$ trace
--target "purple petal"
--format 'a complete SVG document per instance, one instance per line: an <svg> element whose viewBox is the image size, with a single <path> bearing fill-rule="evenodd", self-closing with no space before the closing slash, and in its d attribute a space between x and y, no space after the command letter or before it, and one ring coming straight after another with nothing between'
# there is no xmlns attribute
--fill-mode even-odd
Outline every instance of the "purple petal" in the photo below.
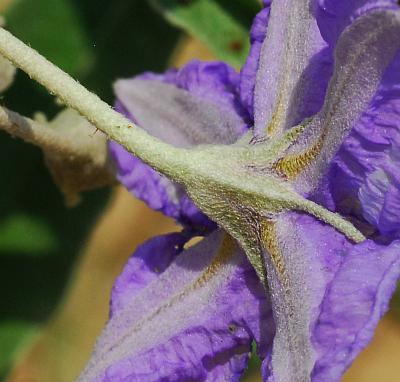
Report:
<svg viewBox="0 0 400 382"><path fill-rule="evenodd" d="M197 60L193 60L177 72L175 85L179 88L187 90L192 94L198 96L199 98L207 100L216 105L222 110L230 114L236 113L242 120L237 132L240 136L248 127L245 123L250 117L240 101L239 90L240 76L235 70L225 63L217 62L201 62ZM225 142L217 142L220 143L227 143Z"/></svg>
<svg viewBox="0 0 400 382"><path fill-rule="evenodd" d="M376 327L380 319L387 310L390 299L396 288L400 272L400 262L399 255L400 245L398 241L388 246L379 246L370 241L356 246L350 251L345 256L340 266L335 272L334 278L327 289L320 309L320 313L313 329L313 342L319 356L313 372L313 382L322 382L339 381L344 372L352 363L360 351L364 349L372 338Z"/></svg>
<svg viewBox="0 0 400 382"><path fill-rule="evenodd" d="M313 382L338 382L355 357L370 341L377 323L386 310L400 274L400 240L387 246L379 245L369 240L357 245L353 245L331 227L323 224L308 216L291 213L281 216L275 224L275 242L279 249L280 267L269 272L272 301L277 328L277 334L274 340L271 359L263 362L264 381L301 382L309 380ZM274 258L267 258L267 263L277 261L277 252Z"/></svg>
<svg viewBox="0 0 400 382"><path fill-rule="evenodd" d="M378 90L370 104L349 136L345 141L336 157L327 177L328 187L328 193L332 195L335 208L343 213L352 214L365 219L383 234L390 234L400 230L400 175L398 169L400 165L399 149L400 145L400 127L398 122L400 118L400 52L385 74Z"/></svg>
<svg viewBox="0 0 400 382"><path fill-rule="evenodd" d="M185 381L191 380L214 381L238 381L246 366L253 338L257 341L262 352L268 349L274 329L268 298L254 271L235 242L224 233L217 231L194 246L178 255L182 242L178 235L170 235L152 240L142 246L130 260L114 287L112 302L112 316L96 345L92 358L78 381L114 382Z"/></svg>
<svg viewBox="0 0 400 382"><path fill-rule="evenodd" d="M239 76L231 67L222 63L202 63L198 61L193 61L179 70L170 70L163 75L146 73L133 79L121 80L116 83L116 91L118 99L116 106L117 110L126 115L154 135L174 145L186 147L203 143L226 144L234 142L247 128L248 115L241 105L238 92ZM111 153L116 162L118 179L135 195L146 202L150 207L176 219L181 223L196 229L211 229L215 227L193 204L181 188L145 165L117 144L111 142L110 147Z"/></svg>
<svg viewBox="0 0 400 382"><path fill-rule="evenodd" d="M131 259L115 282L112 292L112 298L110 308L110 317L125 307L132 299L137 294L158 278L171 264L182 251L184 245L188 239L180 233L170 234L156 237L139 246Z"/></svg>
<svg viewBox="0 0 400 382"><path fill-rule="evenodd" d="M397 0L315 0L316 6L316 16L321 33L324 38L331 46L335 45L337 40L344 29L355 21L360 16L370 11L380 9L393 9L397 4Z"/></svg>
<svg viewBox="0 0 400 382"><path fill-rule="evenodd" d="M242 103L248 110L249 115L254 116L254 93L256 78L256 74L258 69L261 49L263 43L266 35L270 11L271 0L268 0L264 2L265 7L255 17L250 33L250 38L251 48L245 64L242 68L240 74L240 95Z"/></svg>
<svg viewBox="0 0 400 382"><path fill-rule="evenodd" d="M118 99L129 113L134 116L136 123L154 136L177 147L189 147L201 144L233 144L244 131L245 126L241 117L227 108L218 107L213 103L194 95L190 91L179 89L174 85L154 80L145 79L118 80L114 86Z"/></svg>
<svg viewBox="0 0 400 382"><path fill-rule="evenodd" d="M371 11L379 9L397 9L396 0L315 0L313 5L309 1L302 9L312 9L318 23L318 29L312 21L309 31L297 32L298 36L309 36L314 42L314 46L309 45L306 49L299 49L303 55L307 54L306 50L309 49L309 60L303 60L303 66L297 57L291 61L297 66L292 72L292 93L289 101L279 109L277 104L271 101L276 95L268 93L278 78L274 73L274 68L279 72L280 66L273 48L263 49L263 55L262 64L258 76L260 84L260 90L255 90L261 105L256 113L260 115L260 122L256 116L255 133L263 136L266 125L274 115L280 119L279 124L284 125L283 119L287 118L286 126L289 127L299 123L305 118L316 114L321 108L329 79L332 75L333 63L332 51L340 34L348 26L359 17ZM241 95L243 104L247 107L250 113L254 111L253 106L254 73L259 67L261 46L265 38L270 10L270 1L264 1L266 8L258 15L255 20L251 37L253 47L242 71ZM290 70L283 71L286 75L286 83L290 83ZM278 23L283 24L284 14L280 11ZM277 34L288 41L287 35L281 31ZM327 46L320 40L320 32L329 45ZM296 71L302 74L297 81L293 75ZM265 104L268 110L273 109L274 113L266 112ZM305 39L299 39L298 44L304 43ZM294 31L294 26L289 27ZM282 24L281 29L285 29ZM265 113L265 118L261 115Z"/></svg>
<svg viewBox="0 0 400 382"><path fill-rule="evenodd" d="M304 165L305 171L299 171L300 176L296 180L297 189L305 194L314 188L325 171L331 159L335 155L341 144L369 104L378 88L384 73L395 57L396 53L400 50L400 11L375 11L361 17L342 33L335 51L335 72L330 83L327 93L324 106L320 113L314 117L310 125L305 132L291 148L288 154L294 156L303 155L307 152L313 160L297 161L300 166Z"/></svg>
<svg viewBox="0 0 400 382"><path fill-rule="evenodd" d="M291 126L304 116L300 115L302 107L302 96L308 94L309 82L304 74L309 65L311 59L323 49L326 45L321 36L315 19L311 11L310 0L283 0L272 2L266 37L262 45L255 85L254 105L255 135L273 135Z"/></svg>

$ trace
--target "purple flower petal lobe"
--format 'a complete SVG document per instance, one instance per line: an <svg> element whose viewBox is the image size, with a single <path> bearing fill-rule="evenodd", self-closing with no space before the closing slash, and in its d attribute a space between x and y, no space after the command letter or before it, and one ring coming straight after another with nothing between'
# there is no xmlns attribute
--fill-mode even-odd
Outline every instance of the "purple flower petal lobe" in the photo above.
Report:
<svg viewBox="0 0 400 382"><path fill-rule="evenodd" d="M245 64L242 68L240 74L240 93L242 104L247 108L249 115L254 116L254 93L256 78L256 74L258 69L261 50L262 45L264 41L267 30L268 23L270 12L271 1L269 0L264 3L265 7L256 15L250 33L250 38L251 48Z"/></svg>
<svg viewBox="0 0 400 382"><path fill-rule="evenodd" d="M391 9L395 9L398 3L397 0L316 0L315 3L316 16L321 33L324 38L331 46L335 45L338 38L345 28L350 25L359 17L373 10Z"/></svg>
<svg viewBox="0 0 400 382"><path fill-rule="evenodd" d="M313 342L319 356L313 371L312 382L333 382L340 381L343 374L353 361L360 351L364 349L372 338L376 327L379 321L388 308L388 304L395 290L400 272L399 241L388 246L378 246L371 242L367 242L357 246L346 254L331 283L328 287L322 304L320 308L320 313L313 329Z"/></svg>
<svg viewBox="0 0 400 382"><path fill-rule="evenodd" d="M287 128L292 126L299 117L298 112L299 107L298 102L302 102L300 97L292 97L294 92L303 95L305 89L308 85L302 76L309 63L310 59L322 49L325 44L320 36L318 27L311 11L311 0L283 0L272 2L266 37L262 45L255 85L254 104L255 134L260 136L267 135L272 136Z"/></svg>
<svg viewBox="0 0 400 382"><path fill-rule="evenodd" d="M307 193L315 187L326 170L329 162L339 148L341 144L370 102L378 88L384 72L393 60L400 47L400 11L375 11L361 17L343 33L338 42L335 53L335 72L329 86L323 109L314 118L303 134L290 149L287 156L287 168L291 168L289 164L291 160L298 165L298 173L293 175L301 174L296 181L297 188L300 192Z"/></svg>
<svg viewBox="0 0 400 382"><path fill-rule="evenodd" d="M80 378L79 382L161 381L186 381L191 380L214 381L238 381L246 366L253 338L258 341L261 349L268 349L273 333L270 305L264 290L260 284L255 273L234 241L218 230L194 246L178 255L181 243L176 235L153 239L141 247L137 257L133 256L114 287L112 303L112 316L97 344L91 360ZM166 252L166 258L161 257Z"/></svg>
<svg viewBox="0 0 400 382"><path fill-rule="evenodd" d="M331 227L325 225L308 216L302 216L291 213L282 216L275 221L267 245L269 252L266 256L274 315L277 327L277 333L274 340L271 360L265 360L263 366L264 380L284 382L338 382L356 356L372 338L375 327L386 310L400 274L400 242L396 241L387 246L380 246L369 240L354 246Z"/></svg>
<svg viewBox="0 0 400 382"><path fill-rule="evenodd" d="M243 120L237 114L220 109L213 104L193 95L188 91L176 88L174 85L152 80L133 79L116 81L115 90L120 101L135 119L137 124L159 139L178 147L189 147L201 144L229 144L235 142L244 130Z"/></svg>
<svg viewBox="0 0 400 382"><path fill-rule="evenodd" d="M327 177L328 192L333 197L334 203L333 207L346 214L352 214L365 219L382 234L395 234L400 228L399 217L400 195L400 178L398 170L400 163L400 155L398 155L398 148L400 144L400 130L398 122L400 118L400 53L398 53L392 64L387 70L373 99L342 146L335 158Z"/></svg>

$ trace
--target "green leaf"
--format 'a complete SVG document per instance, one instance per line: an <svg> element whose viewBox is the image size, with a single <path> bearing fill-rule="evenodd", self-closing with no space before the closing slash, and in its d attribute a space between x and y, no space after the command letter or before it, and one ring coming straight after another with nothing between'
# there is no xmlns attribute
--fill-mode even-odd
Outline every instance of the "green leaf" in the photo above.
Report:
<svg viewBox="0 0 400 382"><path fill-rule="evenodd" d="M255 342L253 340L252 345L252 350L246 371L245 372L240 381L243 382L260 381L262 380L260 372L261 368L261 361L257 353L257 347Z"/></svg>
<svg viewBox="0 0 400 382"><path fill-rule="evenodd" d="M230 1L218 0L150 0L151 3L173 24L183 29L206 44L217 57L237 67L242 66L248 53L249 47L249 30L251 21L256 12L260 9L259 3L255 0L249 0L245 1L241 0Z"/></svg>
<svg viewBox="0 0 400 382"><path fill-rule="evenodd" d="M88 71L92 63L92 46L91 46L77 12L72 3L68 0L16 0L6 13L7 28L23 41L25 41L38 50L47 58L69 73L76 75L80 75ZM62 34L54 32L62 30Z"/></svg>
<svg viewBox="0 0 400 382"><path fill-rule="evenodd" d="M37 329L35 325L31 323L16 321L5 321L0 323L0 376L5 374L18 353L18 351L26 345L34 335Z"/></svg>
<svg viewBox="0 0 400 382"><path fill-rule="evenodd" d="M23 253L28 255L35 256L47 254L53 251L57 248L57 240L53 233L43 220L35 217L21 214L15 214L4 220L0 221L0 252L7 253L11 252L20 254Z"/></svg>

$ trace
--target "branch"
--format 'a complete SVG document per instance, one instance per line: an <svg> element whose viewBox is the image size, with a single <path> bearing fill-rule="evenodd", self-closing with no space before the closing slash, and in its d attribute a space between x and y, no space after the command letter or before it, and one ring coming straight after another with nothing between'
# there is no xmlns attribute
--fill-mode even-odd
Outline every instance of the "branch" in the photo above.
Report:
<svg viewBox="0 0 400 382"><path fill-rule="evenodd" d="M176 148L157 139L135 125L129 120L114 110L97 96L89 91L34 50L26 45L4 29L0 27L0 53L34 79L43 85L50 93L59 97L65 105L77 111L100 130L104 132L107 136L121 144L138 157L155 169L173 179L179 181L182 173L186 171L186 162L190 154L188 150Z"/></svg>

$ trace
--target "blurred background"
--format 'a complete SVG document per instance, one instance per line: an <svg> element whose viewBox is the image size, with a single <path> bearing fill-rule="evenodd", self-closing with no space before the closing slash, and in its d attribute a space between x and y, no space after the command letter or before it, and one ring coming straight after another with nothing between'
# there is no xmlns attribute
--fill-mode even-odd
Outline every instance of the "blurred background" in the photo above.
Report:
<svg viewBox="0 0 400 382"><path fill-rule="evenodd" d="M92 191L84 194L82 201L77 207L67 209L62 195L53 182L43 162L41 150L15 139L0 131L0 294L0 380L11 382L72 382L87 359L95 339L107 318L108 302L111 285L129 256L138 244L157 234L180 229L172 221L150 210L120 187ZM193 58L208 60L223 59L239 69L248 51L248 32L253 17L260 8L260 1L254 0L0 0L0 13L5 16L7 28L96 93L107 102L113 103L112 83L118 78L131 76L148 70L159 72L171 66L179 66ZM346 382L396 381L400 372L400 322L396 307L400 305L394 301L392 309L380 326L374 341L345 377ZM19 71L14 84L3 96L2 103L10 109L30 117L40 110L51 119L60 109L51 96ZM259 381L258 360L254 356L245 381Z"/></svg>

